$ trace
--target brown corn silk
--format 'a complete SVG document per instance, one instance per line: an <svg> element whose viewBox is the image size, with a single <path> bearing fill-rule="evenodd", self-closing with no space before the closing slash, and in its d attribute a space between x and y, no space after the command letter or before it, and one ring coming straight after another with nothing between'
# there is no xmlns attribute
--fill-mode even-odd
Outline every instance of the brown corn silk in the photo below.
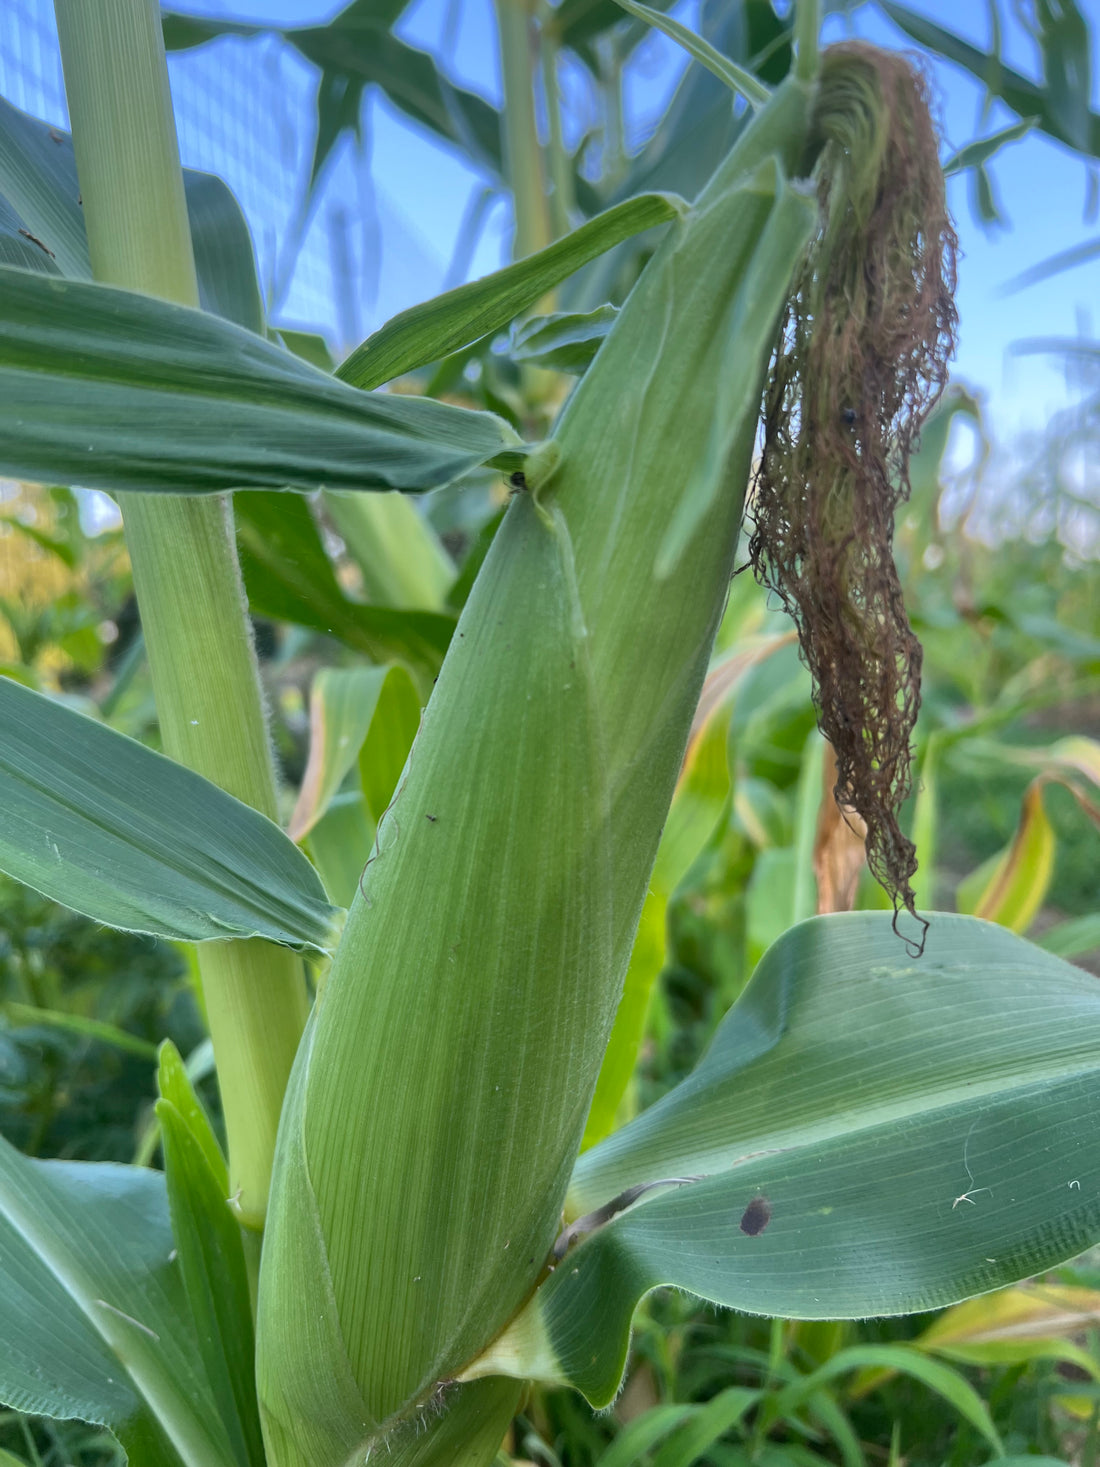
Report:
<svg viewBox="0 0 1100 1467"><path fill-rule="evenodd" d="M796 623L803 655L813 676L820 725L836 753L836 801L865 821L868 866L895 904L916 916L911 879L917 867L915 847L898 826L898 810L911 788L911 738L920 703L921 647L909 625L892 550L895 511L909 493L908 462L922 422L944 389L958 321L953 299L957 242L949 217L924 76L903 57L848 42L826 51L815 125L822 227L810 246L782 322L765 396L763 449L752 492L750 557L758 578L776 594Z"/></svg>

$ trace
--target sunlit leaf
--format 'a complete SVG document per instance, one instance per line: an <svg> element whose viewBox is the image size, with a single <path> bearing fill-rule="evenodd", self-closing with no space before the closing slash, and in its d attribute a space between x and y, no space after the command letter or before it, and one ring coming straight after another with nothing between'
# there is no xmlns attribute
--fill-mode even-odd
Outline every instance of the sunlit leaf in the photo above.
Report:
<svg viewBox="0 0 1100 1467"><path fill-rule="evenodd" d="M1043 803L1044 780L1040 778L1032 782L1024 796L1017 830L1009 846L970 874L957 888L956 903L959 911L999 923L1018 932L1026 932L1045 900L1053 876L1056 844L1056 836Z"/></svg>
<svg viewBox="0 0 1100 1467"><path fill-rule="evenodd" d="M549 246L498 271L400 313L371 336L339 366L338 377L358 387L372 388L439 359L505 326L584 265L637 233L683 217L684 202L672 195L652 193L637 196L611 208Z"/></svg>

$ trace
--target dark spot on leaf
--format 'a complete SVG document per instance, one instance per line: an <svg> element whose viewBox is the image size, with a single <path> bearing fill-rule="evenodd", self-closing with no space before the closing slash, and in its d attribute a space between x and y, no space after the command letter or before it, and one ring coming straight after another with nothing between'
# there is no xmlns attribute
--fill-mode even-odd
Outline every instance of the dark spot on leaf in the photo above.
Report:
<svg viewBox="0 0 1100 1467"><path fill-rule="evenodd" d="M756 1236L763 1232L771 1219L771 1205L764 1196L758 1196L751 1201L745 1210L740 1221L740 1230L748 1236Z"/></svg>

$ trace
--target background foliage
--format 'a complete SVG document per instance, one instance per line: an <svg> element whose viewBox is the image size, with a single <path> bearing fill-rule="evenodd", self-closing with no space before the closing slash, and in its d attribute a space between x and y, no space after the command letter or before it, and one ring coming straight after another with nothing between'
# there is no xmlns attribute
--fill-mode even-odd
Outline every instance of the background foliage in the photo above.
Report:
<svg viewBox="0 0 1100 1467"><path fill-rule="evenodd" d="M896 538L912 621L925 646L924 703L917 735L921 786L906 815L921 850L922 907L979 912L1100 974L1100 599L1097 594L1098 515L1074 466L1100 446L1095 349L1077 348L1082 405L1040 440L991 457L979 404L958 385L928 427ZM766 1321L722 1313L668 1293L642 1305L627 1385L611 1413L596 1415L572 1392L532 1391L506 1445L513 1459L555 1467L876 1461L967 1464L998 1453L1094 1464L1100 1451L1100 1262L1087 1256L1043 1279L933 1316L861 1324ZM645 931L655 984L635 999L643 1048L619 1115L648 1105L686 1075L775 936L812 911L882 905L861 864L858 838L831 817L829 756L816 732L807 679L782 621L747 575L733 583L689 764L673 814L689 832ZM0 1130L29 1155L124 1161L154 1157L155 1045L171 1037L219 1124L208 1051L187 952L155 939L111 933L8 880L0 881ZM421 688L430 678L508 493L498 474L485 470L471 488L428 496L419 522L443 569L435 590L410 601L374 580L339 498L273 503L263 492L238 498L241 548L288 809L308 767L310 691L319 670L398 658ZM4 501L0 538L0 653L4 671L152 744L157 740L141 634L119 532L89 529L87 504L70 490L24 486ZM340 131L356 126L363 87L380 85L408 115L500 176L499 120L485 101L450 84L440 64L393 34L396 15L359 2L330 25L288 33L319 73L314 183ZM406 386L492 410L532 436L551 418L569 383L550 369L582 371L605 323L578 314L623 295L645 258L644 236L581 274L554 302L571 315L502 339L493 332ZM692 194L738 125L711 78L691 70L652 141L635 158L616 151L611 115L603 113L597 159L558 154L553 206L579 216L647 187ZM1020 116L1090 159L1100 153L1086 85L1068 61L1090 40L1078 11L1035 4L1045 81L1033 85L895 4L883 7L917 41L978 75ZM644 33L611 5L566 0L542 17L545 36L606 89ZM120 1459L105 1433L6 1413L0 1419L0 1461L100 1467ZM711 7L708 30L718 45L774 82L790 61L781 14L764 0ZM310 851L321 870L341 820L378 819L350 764L311 819ZM194 46L231 27L169 16L169 45ZM979 213L996 208L982 149L969 161ZM320 339L284 332L285 346L328 366ZM312 594L301 592L304 559L313 557ZM372 618L368 607L427 619Z"/></svg>

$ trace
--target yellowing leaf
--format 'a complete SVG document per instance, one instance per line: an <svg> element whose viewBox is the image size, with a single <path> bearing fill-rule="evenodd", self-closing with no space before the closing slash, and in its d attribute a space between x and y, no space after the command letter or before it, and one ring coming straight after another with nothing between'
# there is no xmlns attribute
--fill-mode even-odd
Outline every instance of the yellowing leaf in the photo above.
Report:
<svg viewBox="0 0 1100 1467"><path fill-rule="evenodd" d="M996 922L1018 932L1025 932L1042 906L1052 879L1056 843L1054 831L1043 805L1042 790L1045 779L1041 776L1031 783L1025 795L1017 832L1007 849L981 866L960 884L957 895L958 911Z"/></svg>

